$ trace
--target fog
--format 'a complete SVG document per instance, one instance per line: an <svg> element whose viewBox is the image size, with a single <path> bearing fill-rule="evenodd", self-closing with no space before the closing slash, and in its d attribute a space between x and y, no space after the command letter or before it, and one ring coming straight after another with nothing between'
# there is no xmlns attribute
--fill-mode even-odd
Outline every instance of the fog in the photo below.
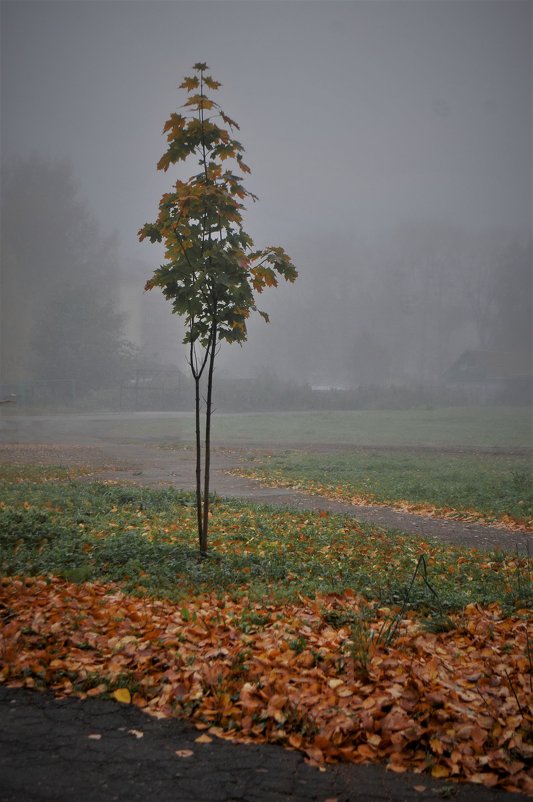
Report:
<svg viewBox="0 0 533 802"><path fill-rule="evenodd" d="M282 244L299 270L298 282L265 292L261 300L272 321L252 320L245 345L223 345L216 360L220 408L350 406L492 401L522 403L530 398L532 269L532 4L526 0L289 0L162 2L155 0L2 1L1 106L2 201L0 367L0 398L13 397L20 408L37 403L63 405L81 401L114 408L183 408L187 368L182 326L161 296L144 293L144 284L163 258L160 249L137 240L138 228L156 217L159 198L179 176L185 180L195 169L188 163L158 174L155 165L165 149L162 124L186 99L177 86L195 62L206 61L222 87L216 96L225 112L238 122L251 173L244 185L260 198L245 213L244 226L259 246Z"/></svg>

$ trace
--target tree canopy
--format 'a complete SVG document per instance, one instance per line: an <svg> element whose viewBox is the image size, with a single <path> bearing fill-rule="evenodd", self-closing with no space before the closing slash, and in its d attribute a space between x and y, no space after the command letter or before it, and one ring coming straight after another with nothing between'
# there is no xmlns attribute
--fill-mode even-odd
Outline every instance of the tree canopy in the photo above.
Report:
<svg viewBox="0 0 533 802"><path fill-rule="evenodd" d="M297 275L296 269L283 249L275 245L256 251L252 238L243 230L242 217L245 199L257 200L243 185L241 174L251 172L243 159L244 147L232 134L240 127L206 93L206 88L215 91L222 85L207 73L207 64L198 63L194 66L195 74L184 79L180 85L189 95L184 105L185 114L173 112L163 127L169 145L156 167L166 172L170 166L195 156L201 169L185 181L178 179L170 191L161 197L157 221L145 225L139 232L140 241L147 238L152 242L163 242L165 246L165 262L146 284L146 290L159 286L176 314L184 316L187 328L185 342L209 346L214 325L218 338L230 342L243 342L247 337L246 320L256 310L267 321L269 316L257 309L254 293L260 293L267 287L277 287L279 276L293 282ZM239 172L228 166L230 159Z"/></svg>

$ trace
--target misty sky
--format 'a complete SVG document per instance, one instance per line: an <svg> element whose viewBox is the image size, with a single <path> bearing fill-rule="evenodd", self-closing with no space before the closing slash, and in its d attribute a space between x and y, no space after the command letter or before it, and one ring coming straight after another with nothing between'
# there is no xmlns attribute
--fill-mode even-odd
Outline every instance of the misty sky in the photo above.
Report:
<svg viewBox="0 0 533 802"><path fill-rule="evenodd" d="M223 86L216 96L226 113L238 121L252 175L245 184L260 197L244 222L259 246L282 243L304 274L316 241L380 236L408 222L444 222L471 229L505 225L527 233L532 222L532 2L509 0L294 0L188 1L73 0L33 2L2 0L2 159L5 164L34 153L71 162L84 197L106 231L117 229L124 259L140 259L153 268L159 259L153 248L136 243L139 226L155 218L157 202L179 173L157 174L155 165L166 146L161 132L164 121L185 99L177 86L195 61L206 61Z"/></svg>

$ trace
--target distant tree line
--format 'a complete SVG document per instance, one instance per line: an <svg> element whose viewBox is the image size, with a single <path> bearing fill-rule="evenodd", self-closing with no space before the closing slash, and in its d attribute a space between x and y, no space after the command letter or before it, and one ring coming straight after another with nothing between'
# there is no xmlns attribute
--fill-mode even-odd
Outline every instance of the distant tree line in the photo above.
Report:
<svg viewBox="0 0 533 802"><path fill-rule="evenodd" d="M471 230L450 224L419 221L378 238L359 239L348 232L309 232L296 254L302 269L297 292L279 293L269 309L275 325L255 337L252 324L249 341L238 357L240 375L253 377L249 382L223 378L234 372L231 362L222 363L214 402L217 409L250 409L260 403L271 409L340 405L344 408L408 403L408 395L425 400L431 387L440 386L446 372L466 348L532 354L532 244L529 234L504 228ZM0 303L0 383L62 379L74 380L78 397L111 387L119 405L119 385L134 376L135 351L124 335L124 320L118 312L119 259L116 239L103 235L80 194L71 168L36 157L4 169L2 188ZM156 367L166 321L158 309L150 307L151 367ZM182 404L154 390L152 407L183 408ZM310 391L313 385L341 385L352 390ZM125 406L131 406L132 391L124 395ZM442 401L448 403L450 390L442 390ZM139 292L145 277L139 275ZM453 398L462 396L457 387ZM72 384L64 385L70 395Z"/></svg>
<svg viewBox="0 0 533 802"><path fill-rule="evenodd" d="M468 229L441 222L418 221L378 236L357 238L350 232L310 232L295 255L304 266L296 296L288 293L276 300L276 308L271 311L276 323L267 346L253 340L253 361L271 366L269 354L275 354L279 376L299 378L312 384L339 384L359 387L438 383L452 363L467 349L532 353L532 244L530 234L507 228Z"/></svg>
<svg viewBox="0 0 533 802"><path fill-rule="evenodd" d="M69 381L69 394L73 386L78 396L115 385L132 364L133 348L123 334L123 319L117 309L118 257L116 237L102 234L93 216L81 198L70 167L66 164L49 162L39 157L32 157L5 170L2 191L1 249L2 253L1 296L0 383Z"/></svg>

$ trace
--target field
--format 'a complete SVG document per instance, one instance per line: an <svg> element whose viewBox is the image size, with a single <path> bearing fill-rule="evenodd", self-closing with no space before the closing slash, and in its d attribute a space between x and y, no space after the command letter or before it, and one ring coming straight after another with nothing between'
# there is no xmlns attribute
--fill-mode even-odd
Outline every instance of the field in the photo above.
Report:
<svg viewBox="0 0 533 802"><path fill-rule="evenodd" d="M533 448L533 435L531 409L524 407L453 407L453 408L382 411L306 412L235 414L215 414L213 421L213 442L243 445L311 445L451 447L461 449L483 448L528 449ZM89 438L140 441L156 440L180 443L192 442L194 435L194 422L192 413L147 413L127 414L117 413L85 415L29 416L13 415L11 410L2 409L1 426L5 439L28 439L45 436L48 440Z"/></svg>
<svg viewBox="0 0 533 802"><path fill-rule="evenodd" d="M217 416L215 434L217 440L281 444L290 443L331 444L373 446L403 446L408 445L457 447L461 448L482 447L510 448L533 447L533 437L531 411L527 408L509 408L469 407L427 410L324 412L265 414L255 414L235 416Z"/></svg>

